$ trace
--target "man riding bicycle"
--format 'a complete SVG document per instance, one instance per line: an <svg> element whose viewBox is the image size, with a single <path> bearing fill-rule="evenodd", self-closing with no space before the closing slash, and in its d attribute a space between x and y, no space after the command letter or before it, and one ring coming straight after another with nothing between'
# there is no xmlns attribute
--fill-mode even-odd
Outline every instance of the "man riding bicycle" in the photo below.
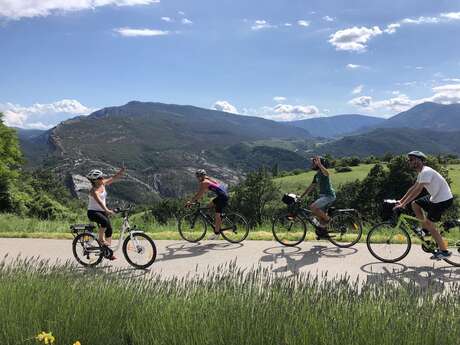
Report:
<svg viewBox="0 0 460 345"><path fill-rule="evenodd" d="M425 165L426 159L426 155L419 151L412 151L407 154L410 167L418 172L418 176L415 183L406 193L395 208L404 208L410 203L417 218L421 220L423 229L421 231L427 230L435 240L439 248L430 259L437 260L447 258L451 255L442 237L436 228L435 223L439 221L442 215L453 203L453 196L450 187L444 178L435 170ZM423 190L423 188L430 194L416 199ZM426 216L422 212L426 211Z"/></svg>
<svg viewBox="0 0 460 345"><path fill-rule="evenodd" d="M204 169L200 169L196 171L195 175L199 183L199 190L193 197L186 205L187 207L201 199L206 192L209 191L213 192L216 196L209 205L209 208L213 208L215 211L215 220L214 235L209 239L215 239L219 236L221 227L222 219L222 215L223 209L227 206L228 202L228 194L225 186L220 182L208 176Z"/></svg>
<svg viewBox="0 0 460 345"><path fill-rule="evenodd" d="M319 185L319 198L310 205L309 207L313 214L316 216L320 223L316 230L316 233L319 238L329 238L327 228L330 218L325 211L336 199L336 194L331 184L329 172L326 168L327 163L325 159L319 156L317 156L311 159L312 165L312 169L317 171L310 186L307 188L301 196L301 199L306 196Z"/></svg>

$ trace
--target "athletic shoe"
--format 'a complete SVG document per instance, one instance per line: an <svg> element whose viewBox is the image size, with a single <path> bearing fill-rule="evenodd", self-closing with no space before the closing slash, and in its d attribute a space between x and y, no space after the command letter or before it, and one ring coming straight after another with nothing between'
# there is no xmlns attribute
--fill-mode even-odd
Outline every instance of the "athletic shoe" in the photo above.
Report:
<svg viewBox="0 0 460 345"><path fill-rule="evenodd" d="M209 240L216 240L220 235L220 233L215 233L211 235L208 239Z"/></svg>
<svg viewBox="0 0 460 345"><path fill-rule="evenodd" d="M446 251L436 250L433 255L433 256L430 257L430 259L435 260L440 260L445 259L450 257L452 253L450 251Z"/></svg>

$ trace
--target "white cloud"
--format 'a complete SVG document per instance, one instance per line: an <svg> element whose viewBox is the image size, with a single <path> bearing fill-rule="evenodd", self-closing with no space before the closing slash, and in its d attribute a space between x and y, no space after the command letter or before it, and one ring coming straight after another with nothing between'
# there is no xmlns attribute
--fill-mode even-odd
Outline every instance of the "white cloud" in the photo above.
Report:
<svg viewBox="0 0 460 345"><path fill-rule="evenodd" d="M277 26L272 25L268 22L265 20L256 20L252 26L251 25L251 29L255 31L265 29L274 28Z"/></svg>
<svg viewBox="0 0 460 345"><path fill-rule="evenodd" d="M147 5L161 2L158 0L8 0L0 1L0 17L4 17L16 20L23 18L29 18L41 16L43 17L58 13L86 10L109 5L116 6L124 6Z"/></svg>
<svg viewBox="0 0 460 345"><path fill-rule="evenodd" d="M328 22L333 22L335 19L334 18L327 15L323 17L322 18L322 19Z"/></svg>
<svg viewBox="0 0 460 345"><path fill-rule="evenodd" d="M184 18L181 20L182 24L187 25L193 24L193 23L190 19Z"/></svg>
<svg viewBox="0 0 460 345"><path fill-rule="evenodd" d="M352 63L346 65L347 70L348 69L353 70L357 69L364 68L364 66L357 64L350 64Z"/></svg>
<svg viewBox="0 0 460 345"><path fill-rule="evenodd" d="M137 29L126 27L122 28L118 28L113 30L122 36L127 37L136 37L140 36L142 37L157 36L161 36L168 35L169 31L158 30L154 29Z"/></svg>
<svg viewBox="0 0 460 345"><path fill-rule="evenodd" d="M280 103L286 101L287 98L283 96L277 96L273 97L273 100L276 102Z"/></svg>
<svg viewBox="0 0 460 345"><path fill-rule="evenodd" d="M359 85L357 86L352 90L352 94L358 94L362 93L364 87L363 85Z"/></svg>
<svg viewBox="0 0 460 345"><path fill-rule="evenodd" d="M319 114L319 110L316 106L312 105L297 105L283 104L279 104L272 108L266 107L267 112L272 112L275 114L267 114L262 117L268 118L273 120L284 121L288 121L299 120L314 117Z"/></svg>
<svg viewBox="0 0 460 345"><path fill-rule="evenodd" d="M416 99L411 99L406 95L394 91L395 97L385 100L374 101L373 97L367 96L363 96L357 97L347 102L352 105L366 110L372 112L384 111L399 112L407 110L415 105L427 102L432 102L446 104L460 103L460 83L458 84L449 84L435 87L432 89L434 93L431 97Z"/></svg>
<svg viewBox="0 0 460 345"><path fill-rule="evenodd" d="M168 17L161 17L161 21L162 20L166 22L172 22L172 18Z"/></svg>
<svg viewBox="0 0 460 345"><path fill-rule="evenodd" d="M337 50L363 52L366 50L368 41L374 37L382 34L381 29L377 26L371 28L363 27L356 27L340 30L331 35L329 41Z"/></svg>
<svg viewBox="0 0 460 345"><path fill-rule="evenodd" d="M31 106L27 107L11 103L0 104L0 111L4 113L5 117L5 122L8 126L12 126L24 128L41 128L39 129L49 128L60 122L76 115L87 115L95 110L81 104L79 101L70 99L64 99L53 103L46 104L36 103Z"/></svg>
<svg viewBox="0 0 460 345"><path fill-rule="evenodd" d="M220 101L216 101L213 106L213 109L220 111L231 113L238 114L238 111L236 107L231 104L227 101L223 100L218 100Z"/></svg>
<svg viewBox="0 0 460 345"><path fill-rule="evenodd" d="M298 20L297 23L299 26L308 27L310 25L310 21L302 20Z"/></svg>
<svg viewBox="0 0 460 345"><path fill-rule="evenodd" d="M385 33L392 34L396 33L396 30L402 25L398 23L392 23L387 26L387 27L384 31Z"/></svg>
<svg viewBox="0 0 460 345"><path fill-rule="evenodd" d="M441 13L441 15L440 16L449 20L460 20L460 12L451 12L449 13Z"/></svg>
<svg viewBox="0 0 460 345"><path fill-rule="evenodd" d="M182 16L185 16L185 12L181 11L178 11L178 14Z"/></svg>
<svg viewBox="0 0 460 345"><path fill-rule="evenodd" d="M405 24L417 24L415 25L422 24L430 24L439 23L440 19L437 17L426 17L422 16L414 19L410 18L406 18L400 21L400 23Z"/></svg>
<svg viewBox="0 0 460 345"><path fill-rule="evenodd" d="M451 82L460 83L460 78L444 78L443 81L447 82Z"/></svg>
<svg viewBox="0 0 460 345"><path fill-rule="evenodd" d="M293 26L292 25L291 23L285 23L284 26L289 27Z"/></svg>

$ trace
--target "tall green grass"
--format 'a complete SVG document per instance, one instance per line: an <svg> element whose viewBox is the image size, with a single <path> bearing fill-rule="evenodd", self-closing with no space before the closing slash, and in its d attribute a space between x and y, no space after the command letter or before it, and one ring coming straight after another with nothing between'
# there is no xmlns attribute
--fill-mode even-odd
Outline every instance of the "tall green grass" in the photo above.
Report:
<svg viewBox="0 0 460 345"><path fill-rule="evenodd" d="M157 276L138 277L139 271L124 270L112 272L101 270L86 270L70 266L50 266L45 262L16 262L13 266L0 265L0 343L6 345L35 343L30 338L42 331L52 331L56 338L56 345L73 343L78 339L82 345L107 344L115 345L140 344L170 345L175 344L313 344L318 345L403 344L426 345L431 344L458 345L460 337L460 291L458 284L442 294L429 287L422 288L410 283L396 286L386 283L384 278L380 281L360 284L346 279L326 280L310 276L279 277L266 270L240 271L232 264L193 280L162 280Z"/></svg>

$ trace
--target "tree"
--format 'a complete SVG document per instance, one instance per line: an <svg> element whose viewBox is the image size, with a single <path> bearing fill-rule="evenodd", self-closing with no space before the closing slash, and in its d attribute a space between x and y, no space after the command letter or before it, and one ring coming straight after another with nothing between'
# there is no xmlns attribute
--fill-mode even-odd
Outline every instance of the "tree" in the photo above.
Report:
<svg viewBox="0 0 460 345"><path fill-rule="evenodd" d="M280 195L279 189L275 184L271 176L266 169L259 169L259 170L249 173L244 181L235 187L231 200L232 204L231 206L234 207L245 216L251 226L262 225L264 218L267 214L267 207L270 203L279 199Z"/></svg>
<svg viewBox="0 0 460 345"><path fill-rule="evenodd" d="M16 181L19 175L19 171L20 167L23 162L23 159L18 140L15 130L7 127L3 122L3 114L0 112L0 211L6 211L11 210L12 206L11 189L12 184Z"/></svg>

